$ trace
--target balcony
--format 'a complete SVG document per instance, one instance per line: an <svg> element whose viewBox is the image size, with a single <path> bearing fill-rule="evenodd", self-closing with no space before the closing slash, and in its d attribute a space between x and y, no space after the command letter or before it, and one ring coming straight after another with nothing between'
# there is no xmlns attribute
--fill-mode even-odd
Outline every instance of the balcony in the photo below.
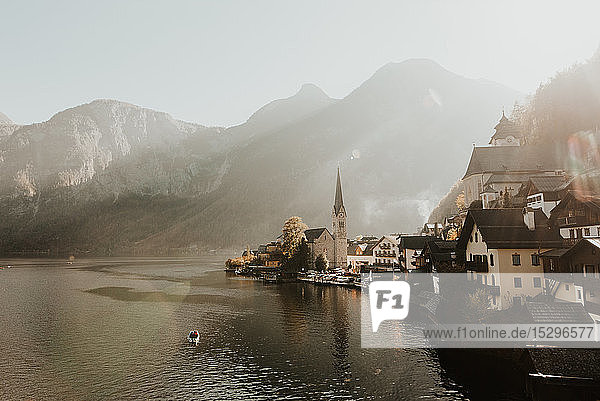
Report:
<svg viewBox="0 0 600 401"><path fill-rule="evenodd" d="M488 262L483 260L475 260L473 261L466 261L466 270L474 271L480 273L486 273L489 271Z"/></svg>
<svg viewBox="0 0 600 401"><path fill-rule="evenodd" d="M593 223L589 221L589 219L584 216L568 216L559 220L559 227L565 227L578 226L589 225Z"/></svg>

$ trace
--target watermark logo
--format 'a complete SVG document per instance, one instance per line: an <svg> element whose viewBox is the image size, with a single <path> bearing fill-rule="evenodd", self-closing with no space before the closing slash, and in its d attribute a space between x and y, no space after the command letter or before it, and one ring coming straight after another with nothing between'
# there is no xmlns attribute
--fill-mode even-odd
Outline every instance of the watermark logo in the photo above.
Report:
<svg viewBox="0 0 600 401"><path fill-rule="evenodd" d="M377 332L381 323L386 320L404 320L408 315L409 310L410 288L409 282L401 281L373 281L369 286L370 305L372 326L372 331Z"/></svg>

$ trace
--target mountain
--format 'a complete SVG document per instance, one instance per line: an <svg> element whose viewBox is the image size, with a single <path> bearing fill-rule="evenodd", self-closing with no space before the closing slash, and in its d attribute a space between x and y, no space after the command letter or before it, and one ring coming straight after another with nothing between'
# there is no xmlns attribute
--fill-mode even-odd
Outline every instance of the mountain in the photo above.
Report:
<svg viewBox="0 0 600 401"><path fill-rule="evenodd" d="M10 125L14 124L10 118L9 118L4 114L0 112L0 124L10 124Z"/></svg>
<svg viewBox="0 0 600 401"><path fill-rule="evenodd" d="M13 123L11 119L9 118L4 114L0 112L0 138L4 137L2 136L7 136L11 134L18 128L20 126L14 123Z"/></svg>
<svg viewBox="0 0 600 401"><path fill-rule="evenodd" d="M0 138L0 168L2 172L0 183L0 193L14 193L22 195L33 196L42 188L72 186L85 183L113 163L133 158L148 148L157 150L177 145L183 141L192 138L202 139L209 148L218 140L218 130L212 130L200 125L176 120L166 113L158 112L129 104L112 100L96 100L96 101L59 112L46 122L19 127L11 135Z"/></svg>
<svg viewBox="0 0 600 401"><path fill-rule="evenodd" d="M0 142L2 162L0 173L0 251L45 248L81 253L109 254L122 253L167 253L245 245L266 241L278 235L285 217L300 215L311 227L329 226L337 165L341 166L345 205L348 212L349 234L412 231L423 223L432 207L461 173L473 143L486 140L503 107L512 105L521 94L498 84L459 76L428 60L420 59L388 64L343 99L332 99L314 85L304 85L296 95L269 103L251 116L246 123L226 129L205 127L173 120L169 115L114 101L98 101L61 112L45 123L22 127Z"/></svg>
<svg viewBox="0 0 600 401"><path fill-rule="evenodd" d="M264 106L255 112L244 124L228 129L228 135L234 142L252 140L273 132L309 116L336 102L336 100L331 98L320 88L313 84L308 83L303 85L297 93L290 97L273 101Z"/></svg>

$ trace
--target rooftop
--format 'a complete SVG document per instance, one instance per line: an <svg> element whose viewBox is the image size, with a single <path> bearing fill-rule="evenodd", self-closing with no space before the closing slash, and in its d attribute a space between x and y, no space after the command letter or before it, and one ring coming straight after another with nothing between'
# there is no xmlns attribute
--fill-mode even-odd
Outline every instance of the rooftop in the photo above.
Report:
<svg viewBox="0 0 600 401"><path fill-rule="evenodd" d="M557 231L548 228L548 220L541 210L535 210L535 220L536 226L534 230L530 230L524 223L522 208L506 208L504 209L479 209L469 210L465 223L457 244L459 248L465 250L475 223L481 233L482 239L489 248L503 248L528 249L540 247L560 247L562 243L561 238Z"/></svg>
<svg viewBox="0 0 600 401"><path fill-rule="evenodd" d="M320 228L308 229L304 231L305 239L306 237L307 242L313 242L321 236L324 231L328 231L327 228L321 227L323 228Z"/></svg>
<svg viewBox="0 0 600 401"><path fill-rule="evenodd" d="M463 178L464 179L474 174L489 173L503 173L507 174L541 172L548 171L564 170L565 164L559 155L559 151L552 146L532 145L526 145L522 146L496 146L474 147L466 172Z"/></svg>

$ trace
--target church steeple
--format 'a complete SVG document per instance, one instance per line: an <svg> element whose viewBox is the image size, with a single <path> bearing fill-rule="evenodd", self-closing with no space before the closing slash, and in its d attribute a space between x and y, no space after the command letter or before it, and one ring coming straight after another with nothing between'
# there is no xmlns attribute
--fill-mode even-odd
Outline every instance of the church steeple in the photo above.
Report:
<svg viewBox="0 0 600 401"><path fill-rule="evenodd" d="M343 199L340 175L340 170L338 166L337 175L337 180L335 196L334 209L334 213L337 215L340 211L340 210L344 209Z"/></svg>
<svg viewBox="0 0 600 401"><path fill-rule="evenodd" d="M340 170L338 166L336 188L334 204L332 215L332 226L333 230L332 234L334 241L333 268L347 268L347 238L346 215L346 211L343 202L340 172Z"/></svg>

